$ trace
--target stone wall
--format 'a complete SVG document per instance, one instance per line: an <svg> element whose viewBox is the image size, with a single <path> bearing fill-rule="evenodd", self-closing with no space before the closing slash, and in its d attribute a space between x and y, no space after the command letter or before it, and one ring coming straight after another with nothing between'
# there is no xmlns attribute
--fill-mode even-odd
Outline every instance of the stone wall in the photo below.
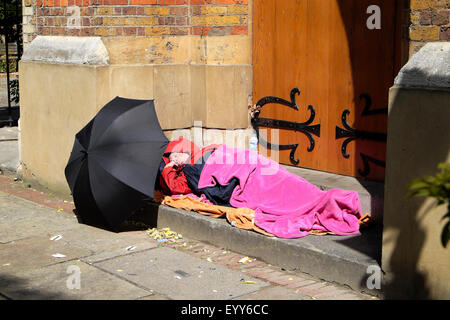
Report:
<svg viewBox="0 0 450 320"><path fill-rule="evenodd" d="M390 91L389 100L387 155L383 225L382 268L385 273L383 288L386 299L450 299L450 275L448 271L450 263L449 247L445 248L440 243L441 232L445 222L442 218L446 211L446 205L437 206L436 199L423 197L408 199L406 185L426 175L435 175L438 171L438 163L450 162L450 151L449 147L450 135L449 125L450 113L449 103L450 99L450 42L426 44L402 69Z"/></svg>
<svg viewBox="0 0 450 320"><path fill-rule="evenodd" d="M408 26L408 34L407 38L409 41L410 47L409 51L411 56L424 46L427 42L446 41L450 40L450 21L449 17L450 13L450 0L410 0L409 8L407 10L407 16L410 19L405 21Z"/></svg>
<svg viewBox="0 0 450 320"><path fill-rule="evenodd" d="M251 1L229 0L149 1L145 0L63 1L37 1L35 6L30 0L27 11L35 13L24 18L30 25L24 38L25 50L20 66L21 114L21 165L19 173L25 181L46 187L62 195L68 195L69 191L64 175L64 169L73 144L74 135L92 118L101 107L116 96L139 99L153 99L161 126L170 140L181 136L192 139L200 146L215 143L225 143L246 148L251 133L248 106L252 101L251 24ZM36 145L43 152L34 152Z"/></svg>

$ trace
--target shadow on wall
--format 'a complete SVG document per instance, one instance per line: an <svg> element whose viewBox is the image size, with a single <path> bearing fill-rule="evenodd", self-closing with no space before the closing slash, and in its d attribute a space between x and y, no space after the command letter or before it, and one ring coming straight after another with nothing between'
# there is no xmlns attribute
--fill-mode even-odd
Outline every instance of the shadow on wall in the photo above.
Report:
<svg viewBox="0 0 450 320"><path fill-rule="evenodd" d="M349 92L355 105L354 110L345 115L345 109L351 106L338 106L340 119L337 125L345 130L345 119L349 122L346 124L359 132L355 134L356 139L349 143L349 149L354 146L354 153L350 152L350 158L342 161L353 161L357 170L356 175L378 181L384 181L386 156L386 142L388 94L401 67L406 61L401 58L401 21L399 13L403 9L402 0L387 1L379 0L360 0L356 1L336 0L339 8L342 23L345 30L347 42L346 46L349 57L351 72L349 80L352 84L352 92ZM379 28L370 29L367 23L372 22L371 17L379 18ZM339 143L344 149L345 141L349 139L338 139ZM379 12L371 11L374 6L379 8ZM338 155L343 158L343 153ZM345 95L345 91L340 94ZM336 131L336 140L338 136Z"/></svg>
<svg viewBox="0 0 450 320"><path fill-rule="evenodd" d="M440 241L440 233L442 229L442 218L445 206L436 207L437 202L429 198L417 198L405 199L408 192L406 185L416 178L421 178L426 175L435 175L438 171L438 164L450 161L450 132L448 125L450 114L448 106L450 95L448 88L441 89L430 86L420 88L405 84L406 88L393 86L390 93L385 191L384 222L382 253L382 267L386 272L383 287L385 299L433 299L448 295L448 249L442 247ZM418 69L410 68L406 71L421 83L429 83L430 75ZM433 80L450 84L450 76L437 75Z"/></svg>
<svg viewBox="0 0 450 320"><path fill-rule="evenodd" d="M351 141L355 148L354 159L356 167L361 175L376 180L385 180L383 227L380 231L381 237L373 240L370 245L379 244L379 257L376 253L372 256L380 261L385 274L382 286L383 295L387 299L423 299L432 298L439 292L445 291L436 279L442 272L434 263L445 263L445 258L434 252L441 252L439 240L439 219L443 216L438 214L435 222L428 219L428 215L436 215L436 212L427 213L434 208L435 203L426 198L406 199L406 185L416 178L437 173L437 163L448 161L449 153L449 145L441 141L450 141L448 122L450 115L448 108L449 94L434 90L431 84L427 88L390 89L401 67L407 61L406 52L401 35L401 14L404 8L409 8L409 1L355 1L337 0L346 35L353 87L352 95L355 106L354 122L350 126L367 134L364 138ZM381 29L368 32L363 27L368 15L360 16L370 5L379 5L382 14ZM424 84L430 76L419 70L407 70ZM348 245L358 251L358 244L350 241ZM366 286L366 279L362 279L361 287ZM448 83L448 74L445 79L437 79ZM370 169L369 175L366 169Z"/></svg>

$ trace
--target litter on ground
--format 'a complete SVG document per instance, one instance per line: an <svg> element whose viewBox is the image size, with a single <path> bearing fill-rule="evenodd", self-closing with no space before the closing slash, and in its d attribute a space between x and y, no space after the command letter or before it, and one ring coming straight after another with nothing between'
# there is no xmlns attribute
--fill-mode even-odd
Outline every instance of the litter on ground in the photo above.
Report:
<svg viewBox="0 0 450 320"><path fill-rule="evenodd" d="M158 242L180 243L183 239L182 235L170 230L170 228L163 228L159 229L155 228L151 228L153 229L149 229L146 231L149 236L154 239Z"/></svg>

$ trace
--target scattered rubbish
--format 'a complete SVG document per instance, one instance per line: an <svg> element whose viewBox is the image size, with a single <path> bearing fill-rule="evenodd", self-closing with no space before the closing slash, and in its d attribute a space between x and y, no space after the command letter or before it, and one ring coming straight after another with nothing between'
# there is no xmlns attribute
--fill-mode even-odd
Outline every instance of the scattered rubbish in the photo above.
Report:
<svg viewBox="0 0 450 320"><path fill-rule="evenodd" d="M244 257L237 262L242 263L244 264L251 261L249 258L250 257Z"/></svg>
<svg viewBox="0 0 450 320"><path fill-rule="evenodd" d="M288 278L289 281L292 281L294 279L292 278Z"/></svg>
<svg viewBox="0 0 450 320"><path fill-rule="evenodd" d="M181 277L179 276L175 276L176 279L181 279Z"/></svg>
<svg viewBox="0 0 450 320"><path fill-rule="evenodd" d="M161 229L154 228L147 230L147 234L158 242L180 243L181 239L183 239L182 235L170 230L170 228L163 228Z"/></svg>
<svg viewBox="0 0 450 320"><path fill-rule="evenodd" d="M10 266L12 264L8 263L6 263L1 266Z"/></svg>
<svg viewBox="0 0 450 320"><path fill-rule="evenodd" d="M207 261L212 263L214 261L209 257L206 259Z"/></svg>
<svg viewBox="0 0 450 320"><path fill-rule="evenodd" d="M125 249L128 251L132 251L136 249L136 247L134 246L130 246Z"/></svg>
<svg viewBox="0 0 450 320"><path fill-rule="evenodd" d="M175 270L177 271L173 271L181 276L186 277L190 276L190 274L182 270Z"/></svg>
<svg viewBox="0 0 450 320"><path fill-rule="evenodd" d="M122 269L118 269L115 271L119 272L123 272L123 270Z"/></svg>
<svg viewBox="0 0 450 320"><path fill-rule="evenodd" d="M63 238L62 237L61 235L57 235L50 238L51 241L57 241Z"/></svg>
<svg viewBox="0 0 450 320"><path fill-rule="evenodd" d="M213 289L212 291L215 293L219 292L218 291Z"/></svg>
<svg viewBox="0 0 450 320"><path fill-rule="evenodd" d="M58 253L54 254L52 254L53 257L58 258L62 258L66 257L66 255Z"/></svg>
<svg viewBox="0 0 450 320"><path fill-rule="evenodd" d="M62 212L64 210L62 208L58 208L57 211L58 212Z"/></svg>

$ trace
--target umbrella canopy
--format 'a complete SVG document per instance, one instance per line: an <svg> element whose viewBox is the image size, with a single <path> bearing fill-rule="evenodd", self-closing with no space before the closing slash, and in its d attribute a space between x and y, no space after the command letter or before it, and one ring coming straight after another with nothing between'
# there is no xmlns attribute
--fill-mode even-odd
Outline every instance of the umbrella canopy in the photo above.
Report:
<svg viewBox="0 0 450 320"><path fill-rule="evenodd" d="M153 198L156 179L163 154L169 142L162 130L157 117L153 100L138 100L116 97L102 108L98 113L81 131L76 134L72 152L65 170L65 175L73 196L77 214L82 223L115 230L137 209L143 204L143 198Z"/></svg>

